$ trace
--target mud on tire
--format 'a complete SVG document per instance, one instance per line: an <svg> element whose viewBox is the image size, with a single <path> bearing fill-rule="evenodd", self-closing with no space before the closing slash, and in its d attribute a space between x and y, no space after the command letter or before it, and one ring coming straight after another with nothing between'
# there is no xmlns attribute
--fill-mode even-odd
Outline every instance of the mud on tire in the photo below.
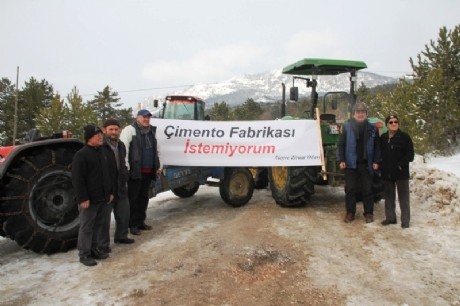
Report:
<svg viewBox="0 0 460 306"><path fill-rule="evenodd" d="M78 208L71 180L71 174L70 169L73 156L78 148L50 147L39 147L30 149L11 165L1 182L2 187L0 193L0 215L3 233L8 237L14 240L21 246L39 253L45 253L49 254L68 250L76 246L79 225Z"/></svg>

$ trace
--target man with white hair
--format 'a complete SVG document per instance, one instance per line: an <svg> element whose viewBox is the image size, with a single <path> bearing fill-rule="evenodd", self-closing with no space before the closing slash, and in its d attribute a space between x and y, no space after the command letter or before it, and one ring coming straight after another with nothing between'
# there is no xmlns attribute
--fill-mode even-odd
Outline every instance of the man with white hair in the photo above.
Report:
<svg viewBox="0 0 460 306"><path fill-rule="evenodd" d="M136 235L140 235L142 230L151 230L152 226L145 224L146 215L149 199L149 191L152 181L156 181L157 173L159 174L161 168L157 149L156 128L149 123L152 115L148 109L142 109L138 111L135 122L131 125L126 126L121 132L120 139L125 145L127 149L126 162L129 171L128 188L128 194L130 206L130 218L129 225L131 234Z"/></svg>

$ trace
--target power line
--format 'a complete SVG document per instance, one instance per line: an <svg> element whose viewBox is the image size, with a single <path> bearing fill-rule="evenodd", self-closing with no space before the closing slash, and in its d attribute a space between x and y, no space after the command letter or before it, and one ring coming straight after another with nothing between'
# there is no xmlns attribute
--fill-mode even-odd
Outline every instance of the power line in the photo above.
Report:
<svg viewBox="0 0 460 306"><path fill-rule="evenodd" d="M377 70L367 70L364 72L368 72L376 74L388 73L395 74L405 74L412 73L412 71L410 71L410 72L406 70L407 71L393 71Z"/></svg>
<svg viewBox="0 0 460 306"><path fill-rule="evenodd" d="M187 85L179 85L175 86L159 87L150 88L140 89L136 89L130 90L118 91L121 93L131 92L148 91L152 90L169 89L185 87L190 87L196 85L194 84L189 84Z"/></svg>
<svg viewBox="0 0 460 306"><path fill-rule="evenodd" d="M146 91L156 90L169 89L180 88L185 87L189 87L201 85L209 85L218 84L221 82L208 82L210 83L191 84L181 85L169 86L161 87L157 87L138 89L124 90L118 91L116 92L121 93L137 92ZM88 96L95 95L94 93L92 94L81 94L81 96Z"/></svg>
<svg viewBox="0 0 460 306"><path fill-rule="evenodd" d="M180 88L185 87L190 87L196 85L194 84L190 84L186 85L168 86L162 87L158 87L148 88L138 89L126 90L116 91L119 93L138 92L145 91L157 90L168 89ZM90 96L95 94L83 94L80 96ZM210 84L212 84L211 82Z"/></svg>

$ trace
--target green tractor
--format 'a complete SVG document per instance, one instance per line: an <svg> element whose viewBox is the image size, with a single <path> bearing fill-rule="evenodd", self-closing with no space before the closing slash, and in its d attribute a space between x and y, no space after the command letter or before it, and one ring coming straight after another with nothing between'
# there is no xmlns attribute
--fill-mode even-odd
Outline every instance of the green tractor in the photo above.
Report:
<svg viewBox="0 0 460 306"><path fill-rule="evenodd" d="M343 123L350 118L351 109L356 102L355 88L358 71L368 67L364 62L358 61L327 59L306 58L284 68L282 73L293 75L293 86L297 80L305 83L307 88L311 88L311 106L306 115L307 119L319 121L322 141L323 162L322 166L274 167L268 169L268 174L272 195L278 205L287 207L304 205L308 203L310 197L314 192L314 185L323 185L340 186L344 184L344 172L338 168L338 164L336 159L337 145ZM350 76L350 88L349 92L340 91L336 92L327 92L319 99L316 76L336 75L348 72ZM298 87L292 86L290 90L290 100L298 101ZM375 117L368 120L375 125L381 131L384 126L383 122ZM283 101L282 113L283 119L294 119L289 116L284 116L285 105ZM375 198L381 197L376 194ZM311 76L310 79L304 76Z"/></svg>

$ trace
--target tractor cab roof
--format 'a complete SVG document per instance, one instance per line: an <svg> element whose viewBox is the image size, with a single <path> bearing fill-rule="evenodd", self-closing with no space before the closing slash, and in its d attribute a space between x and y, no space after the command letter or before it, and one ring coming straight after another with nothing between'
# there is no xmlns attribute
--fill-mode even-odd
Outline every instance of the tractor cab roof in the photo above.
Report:
<svg viewBox="0 0 460 306"><path fill-rule="evenodd" d="M188 96L174 95L172 96L168 96L164 99L170 101L175 101L200 102L204 102L201 98L194 96Z"/></svg>
<svg viewBox="0 0 460 306"><path fill-rule="evenodd" d="M310 58L306 58L285 67L282 72L285 74L300 75L335 75L348 72L354 72L358 70L367 68L366 62L358 61L346 60L328 59Z"/></svg>

